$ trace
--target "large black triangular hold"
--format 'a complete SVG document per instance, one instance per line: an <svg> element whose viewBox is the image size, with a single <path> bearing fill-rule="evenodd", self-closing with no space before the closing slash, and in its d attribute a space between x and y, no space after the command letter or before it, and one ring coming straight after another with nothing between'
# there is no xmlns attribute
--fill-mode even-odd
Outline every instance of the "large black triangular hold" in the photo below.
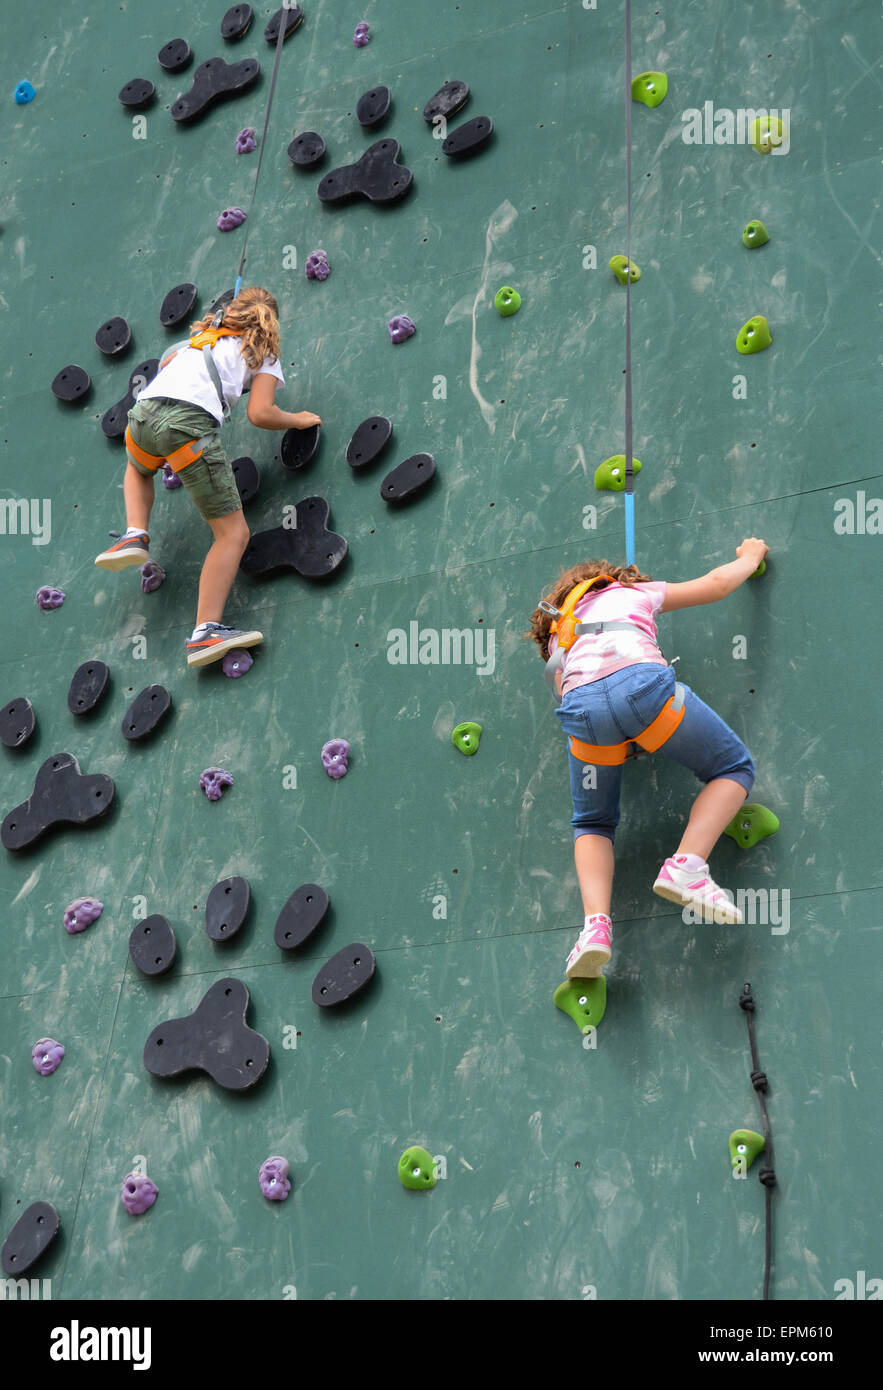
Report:
<svg viewBox="0 0 883 1390"><path fill-rule="evenodd" d="M450 157L463 157L476 153L487 144L494 132L493 120L486 116L477 116L454 130L442 143L442 153Z"/></svg>
<svg viewBox="0 0 883 1390"><path fill-rule="evenodd" d="M73 402L85 399L91 388L92 383L89 374L81 367L75 364L69 364L57 373L51 384L51 389L56 398L67 403Z"/></svg>
<svg viewBox="0 0 883 1390"><path fill-rule="evenodd" d="M25 697L19 697L6 703L0 710L0 740L7 748L15 748L24 746L32 736L36 726L36 716L31 702Z"/></svg>
<svg viewBox="0 0 883 1390"><path fill-rule="evenodd" d="M327 173L318 185L317 194L321 201L328 203L355 196L363 196L374 202L392 202L402 197L409 191L413 181L412 171L397 162L401 149L398 141L388 137L370 146L355 164L339 167Z"/></svg>
<svg viewBox="0 0 883 1390"><path fill-rule="evenodd" d="M146 1069L153 1075L170 1078L192 1070L203 1070L219 1085L229 1090L243 1091L251 1088L263 1077L269 1061L270 1049L267 1039L246 1024L246 1014L251 1000L245 983L230 977L212 985L192 1014L159 1024L151 1033L144 1047L143 1060Z"/></svg>
<svg viewBox="0 0 883 1390"><path fill-rule="evenodd" d="M82 663L73 674L67 696L67 705L70 712L75 715L84 715L96 709L107 692L109 683L109 669L104 662L94 659Z"/></svg>
<svg viewBox="0 0 883 1390"><path fill-rule="evenodd" d="M115 784L106 774L82 774L75 756L68 753L59 753L47 759L38 770L31 796L7 814L0 828L0 841L7 850L16 851L26 848L54 826L67 824L83 826L106 815L114 802Z"/></svg>
<svg viewBox="0 0 883 1390"><path fill-rule="evenodd" d="M391 504L399 503L409 500L421 492L432 480L437 472L433 456L427 453L418 453L405 460L390 472L382 482L380 492L384 500Z"/></svg>
<svg viewBox="0 0 883 1390"><path fill-rule="evenodd" d="M60 1221L55 1207L48 1202L38 1201L29 1206L21 1215L6 1238L0 1251L0 1265L6 1275L14 1278L23 1276L42 1256L54 1240L60 1227Z"/></svg>
<svg viewBox="0 0 883 1390"><path fill-rule="evenodd" d="M282 14L286 13L285 28L283 43L299 27L304 18L304 12L299 4L293 4L289 8L284 7L277 11L266 25L264 32L265 40L272 45L277 44Z"/></svg>
<svg viewBox="0 0 883 1390"><path fill-rule="evenodd" d="M391 96L390 89L383 84L364 93L359 99L356 106L356 117L362 127L371 128L378 126L388 116L391 105Z"/></svg>
<svg viewBox="0 0 883 1390"><path fill-rule="evenodd" d="M131 329L127 321L122 316L116 316L105 322L97 331L95 337L96 344L101 352L109 356L116 356L125 352L130 346L132 337Z"/></svg>
<svg viewBox="0 0 883 1390"><path fill-rule="evenodd" d="M174 931L167 919L161 914L154 914L137 923L129 937L129 952L133 962L141 973L149 977L156 977L167 973L176 961L177 945Z"/></svg>
<svg viewBox="0 0 883 1390"><path fill-rule="evenodd" d="M355 431L347 447L346 460L352 469L357 471L368 467L380 457L390 440L393 432L392 422L385 417L377 416L362 421Z"/></svg>
<svg viewBox="0 0 883 1390"><path fill-rule="evenodd" d="M347 540L326 528L330 512L328 501L320 497L309 497L296 504L293 525L280 527L252 535L240 564L242 571L252 575L263 575L279 569L290 568L307 578L323 578L335 572L345 559L348 549Z"/></svg>
<svg viewBox="0 0 883 1390"><path fill-rule="evenodd" d="M325 918L330 902L328 894L321 886L314 884L303 884L290 895L279 915L275 926L274 939L277 946L286 951L298 948L306 944L312 937Z"/></svg>
<svg viewBox="0 0 883 1390"><path fill-rule="evenodd" d="M134 404L135 396L149 384L157 374L159 367L159 359L153 358L139 363L134 369L130 377L126 395L105 413L101 421L101 429L108 438L122 438L125 434L128 414Z"/></svg>
<svg viewBox="0 0 883 1390"><path fill-rule="evenodd" d="M166 295L163 301L160 312L160 321L166 327L174 327L192 315L197 300L198 292L196 285L189 282L185 282L172 288Z"/></svg>
<svg viewBox="0 0 883 1390"><path fill-rule="evenodd" d="M221 942L229 941L237 935L245 920L249 909L251 894L249 881L242 877L234 876L220 881L211 890L205 907L205 921L207 934L213 940Z"/></svg>
<svg viewBox="0 0 883 1390"><path fill-rule="evenodd" d="M374 976L376 963L373 952L364 943L354 943L340 951L327 962L316 975L312 988L312 1000L320 1007L327 1008L346 1002L362 991Z"/></svg>
<svg viewBox="0 0 883 1390"><path fill-rule="evenodd" d="M431 124L436 117L442 116L447 118L459 111L465 104L469 97L470 90L467 83L457 80L452 80L444 84L425 105L423 112L423 117L426 122Z"/></svg>
<svg viewBox="0 0 883 1390"><path fill-rule="evenodd" d="M231 465L240 499L243 505L251 501L258 491L260 480L258 468L250 457L244 456L232 461Z"/></svg>
<svg viewBox="0 0 883 1390"><path fill-rule="evenodd" d="M220 31L222 37L227 41L234 41L244 37L253 20L253 7L249 4L236 4L226 11L221 22Z"/></svg>
<svg viewBox="0 0 883 1390"><path fill-rule="evenodd" d="M172 119L179 123L189 121L200 116L219 100L238 95L252 84L260 73L260 65L257 59L246 59L234 64L227 64L221 57L213 57L196 68L190 90L178 98L171 108Z"/></svg>
<svg viewBox="0 0 883 1390"><path fill-rule="evenodd" d="M292 428L284 432L280 450L282 466L291 471L300 470L313 461L317 453L321 438L321 426L315 425L305 429Z"/></svg>
<svg viewBox="0 0 883 1390"><path fill-rule="evenodd" d="M169 691L162 685L154 684L147 687L138 694L128 708L122 720L121 729L124 738L133 741L146 737L154 731L171 707L171 697Z"/></svg>
<svg viewBox="0 0 883 1390"><path fill-rule="evenodd" d="M287 155L292 164L296 167L307 169L311 169L317 166L325 156L326 150L326 142L316 131L305 131L293 139L287 149Z"/></svg>

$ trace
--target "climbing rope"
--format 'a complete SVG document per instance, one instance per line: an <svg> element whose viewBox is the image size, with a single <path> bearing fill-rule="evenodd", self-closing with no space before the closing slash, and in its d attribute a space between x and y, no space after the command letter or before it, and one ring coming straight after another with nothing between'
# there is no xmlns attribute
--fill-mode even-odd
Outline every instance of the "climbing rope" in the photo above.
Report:
<svg viewBox="0 0 883 1390"><path fill-rule="evenodd" d="M632 451L632 386L630 309L631 257L630 253L631 221L631 25L630 0L625 0L625 93L626 111L625 130L626 152L626 331L625 354L626 367L625 402L625 511L626 565L635 564L634 475Z"/></svg>
<svg viewBox="0 0 883 1390"><path fill-rule="evenodd" d="M763 1301L769 1300L769 1290L771 1263L772 1203L772 1191L776 1184L775 1172L772 1166L772 1148L770 1127L765 1098L768 1077L760 1067L754 1029L754 1016L755 1004L750 984L746 983L739 998L739 1005L746 1014L752 1063L750 1078L758 1099L763 1129L764 1149L769 1165L760 1168L758 1176L765 1189L765 1248L763 1290Z"/></svg>

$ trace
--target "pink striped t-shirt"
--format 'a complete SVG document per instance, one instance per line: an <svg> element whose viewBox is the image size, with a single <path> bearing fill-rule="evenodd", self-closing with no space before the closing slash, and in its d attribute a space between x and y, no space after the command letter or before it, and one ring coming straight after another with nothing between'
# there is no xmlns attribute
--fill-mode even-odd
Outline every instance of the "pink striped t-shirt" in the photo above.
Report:
<svg viewBox="0 0 883 1390"><path fill-rule="evenodd" d="M629 586L613 584L598 592L590 591L574 610L577 621L590 622L626 621L635 623L638 630L618 630L578 636L567 654L561 681L563 695L581 685L604 678L625 667L638 663L667 664L657 643L655 617L665 599L666 583L650 581ZM557 647L557 637L552 636L549 645L551 655Z"/></svg>

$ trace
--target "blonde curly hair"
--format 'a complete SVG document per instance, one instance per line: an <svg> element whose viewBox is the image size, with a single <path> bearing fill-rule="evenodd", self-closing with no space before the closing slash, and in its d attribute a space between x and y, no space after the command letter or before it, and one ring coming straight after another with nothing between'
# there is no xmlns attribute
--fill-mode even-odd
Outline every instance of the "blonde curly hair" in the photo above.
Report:
<svg viewBox="0 0 883 1390"><path fill-rule="evenodd" d="M602 575L609 576L611 581L627 586L642 582L649 582L651 577L641 573L635 565L623 567L604 560L588 560L565 570L543 595L543 599L557 609L571 590L581 582ZM538 607L532 613L530 630L523 634L524 639L531 638L537 642L544 660L549 660L549 642L551 625L555 619ZM593 593L601 592L610 585L605 581L591 589Z"/></svg>
<svg viewBox="0 0 883 1390"><path fill-rule="evenodd" d="M280 352L279 308L275 298L268 290L258 287L251 287L244 290L225 308L222 326L242 336L241 354L252 371L258 371L267 357L277 361ZM192 336L212 327L214 315L209 313L189 327Z"/></svg>

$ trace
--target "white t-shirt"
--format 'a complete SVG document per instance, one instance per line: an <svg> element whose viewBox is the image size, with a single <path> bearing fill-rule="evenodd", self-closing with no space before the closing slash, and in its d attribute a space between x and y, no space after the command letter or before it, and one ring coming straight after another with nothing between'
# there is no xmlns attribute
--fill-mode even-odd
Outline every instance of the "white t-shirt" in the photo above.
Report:
<svg viewBox="0 0 883 1390"><path fill-rule="evenodd" d="M566 694L573 688L606 677L627 666L643 662L667 664L657 644L655 618L665 598L666 582L646 581L627 586L614 583L599 591L591 591L575 605L574 614L579 622L629 621L640 630L619 630L578 636L568 652L562 677L562 693ZM557 637L552 636L549 644L550 656L557 646Z"/></svg>
<svg viewBox="0 0 883 1390"><path fill-rule="evenodd" d="M163 397L191 403L205 410L223 424L223 413L216 389L208 372L202 350L184 346L138 395L136 400ZM219 338L211 352L218 371L225 396L231 411L244 392L249 390L255 374L241 355L241 336L233 335ZM265 359L259 372L273 375L277 380L274 392L285 382L278 360Z"/></svg>

